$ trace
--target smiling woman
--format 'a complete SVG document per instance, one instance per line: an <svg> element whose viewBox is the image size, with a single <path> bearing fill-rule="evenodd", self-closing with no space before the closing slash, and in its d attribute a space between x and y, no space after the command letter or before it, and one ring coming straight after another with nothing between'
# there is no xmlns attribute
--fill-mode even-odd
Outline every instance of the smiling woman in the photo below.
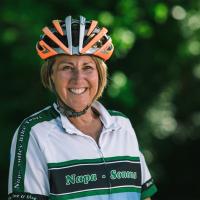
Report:
<svg viewBox="0 0 200 200"><path fill-rule="evenodd" d="M88 78L93 79L92 83L93 82L96 82L98 88L94 95L94 96L89 104L101 97L104 89L106 87L107 81L107 67L103 60L95 56L77 56L60 55L53 57L46 61L43 65L41 69L41 76L42 82L44 86L45 87L49 89L53 92L57 93L55 89L55 88L57 84L54 83L55 79L58 82L64 79L66 81L67 78L69 79L69 75L73 80L69 82L71 82L75 85L74 89L76 89L76 91L72 88L71 92L78 93L86 92L86 90L90 88L88 87L82 88L82 90L78 90L77 91L78 87L77 81L83 81ZM64 100L65 99L59 98L59 97L58 93L57 95L60 100L60 104L62 104ZM58 74L59 76L63 75L61 76L63 77L58 77ZM66 78L62 76L67 76ZM80 80L80 78L82 79L84 80ZM85 83L86 85L89 83ZM78 62L80 63L75 63Z"/></svg>
<svg viewBox="0 0 200 200"><path fill-rule="evenodd" d="M102 95L107 83L107 68L105 61L110 58L114 49L111 38L107 34L107 29L97 27L98 22L94 20L88 21L82 16L77 20L68 15L64 20L53 20L51 28L45 27L42 35L36 46L37 51L40 57L45 60L41 70L41 76L44 87L48 88L56 95L57 101L52 105L32 115L24 120L19 127L14 135L11 150L11 157L9 179L9 200L26 200L30 199L39 200L61 200L66 199L105 200L114 199L132 200L149 199L156 191L156 187L150 174L144 158L140 151L137 139L133 128L128 118L119 112L107 110L98 100Z"/></svg>
<svg viewBox="0 0 200 200"><path fill-rule="evenodd" d="M59 99L58 101L62 101L65 104L72 108L77 112L80 112L91 105L96 94L98 89L98 73L96 65L92 58L88 56L72 56L60 55L56 60L52 68L52 72L51 77L55 90Z"/></svg>

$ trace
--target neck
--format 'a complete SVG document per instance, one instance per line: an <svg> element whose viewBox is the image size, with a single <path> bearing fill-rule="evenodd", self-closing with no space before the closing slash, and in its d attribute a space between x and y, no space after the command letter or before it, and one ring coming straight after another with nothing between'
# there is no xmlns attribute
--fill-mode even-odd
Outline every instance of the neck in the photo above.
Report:
<svg viewBox="0 0 200 200"><path fill-rule="evenodd" d="M98 139L99 137L103 126L100 120L99 115L95 110L90 107L87 112L83 115L76 118L73 117L69 118L68 118L74 126L78 129L83 133L90 136L98 143Z"/></svg>
<svg viewBox="0 0 200 200"><path fill-rule="evenodd" d="M58 97L57 106L58 104L58 109L61 113L67 117L75 117L73 118L79 117L85 114L90 107L91 106L86 106L83 110L78 112L76 111L72 108L67 105Z"/></svg>
<svg viewBox="0 0 200 200"><path fill-rule="evenodd" d="M95 113L91 107L90 107L85 114L82 115L78 117L71 117L67 118L76 126L77 124L78 126L83 125L91 124L94 120L98 118L98 114L96 112Z"/></svg>

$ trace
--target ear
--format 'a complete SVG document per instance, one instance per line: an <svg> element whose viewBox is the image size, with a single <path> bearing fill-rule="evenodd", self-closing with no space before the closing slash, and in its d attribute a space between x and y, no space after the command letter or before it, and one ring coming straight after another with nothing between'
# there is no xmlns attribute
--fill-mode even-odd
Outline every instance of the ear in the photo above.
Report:
<svg viewBox="0 0 200 200"><path fill-rule="evenodd" d="M49 76L49 82L50 90L53 91L55 90L55 85L54 87L55 79L55 74L53 72L52 70L52 72Z"/></svg>
<svg viewBox="0 0 200 200"><path fill-rule="evenodd" d="M55 75L53 71L50 76L50 78L54 84L55 81Z"/></svg>
<svg viewBox="0 0 200 200"><path fill-rule="evenodd" d="M49 73L50 73L50 78L54 84L55 80L55 65L52 65L51 70Z"/></svg>

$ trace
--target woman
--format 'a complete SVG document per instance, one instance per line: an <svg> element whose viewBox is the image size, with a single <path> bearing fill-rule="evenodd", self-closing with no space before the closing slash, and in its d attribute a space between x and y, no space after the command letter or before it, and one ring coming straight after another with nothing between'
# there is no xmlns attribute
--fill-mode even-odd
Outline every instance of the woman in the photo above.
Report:
<svg viewBox="0 0 200 200"><path fill-rule="evenodd" d="M153 182L143 156L139 150L136 136L129 120L119 112L106 110L97 100L101 96L107 81L107 68L104 62L112 56L113 48L111 39L107 34L107 29L97 27L97 21L87 21L81 15L79 20L74 19L70 16L67 16L64 21L57 20L53 20L53 26L49 28L45 27L42 35L36 47L38 53L41 58L45 60L41 70L42 84L56 94L57 102L39 112L32 115L24 120L17 130L14 136L11 149L11 157L9 179L9 199L18 200L24 199L45 200L49 199L60 200L68 199L101 200L106 200L110 199L117 200L130 200L149 199L156 192L156 188Z"/></svg>

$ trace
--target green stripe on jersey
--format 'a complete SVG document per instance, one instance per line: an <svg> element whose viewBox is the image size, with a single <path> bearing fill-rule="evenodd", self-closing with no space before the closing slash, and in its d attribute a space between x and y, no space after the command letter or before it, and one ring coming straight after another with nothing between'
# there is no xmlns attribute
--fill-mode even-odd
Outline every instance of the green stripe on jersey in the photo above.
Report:
<svg viewBox="0 0 200 200"><path fill-rule="evenodd" d="M71 193L72 194L56 195L50 195L50 200L63 200L70 199L81 198L87 196L91 196L100 195L109 194L125 192L136 192L140 193L141 192L141 188L137 188L133 186L134 187L127 187L105 188L101 189L89 190L81 192L77 192L73 194Z"/></svg>
<svg viewBox="0 0 200 200"><path fill-rule="evenodd" d="M141 199L143 200L149 197L150 197L157 192L157 188L153 183L153 185L149 187L149 188L142 192Z"/></svg>
<svg viewBox="0 0 200 200"><path fill-rule="evenodd" d="M126 115L118 111L110 110L108 110L109 114L112 116L121 116L127 118L128 118Z"/></svg>
<svg viewBox="0 0 200 200"><path fill-rule="evenodd" d="M55 163L48 163L48 168L58 168L71 166L75 165L88 164L97 163L95 164L103 163L104 161L108 162L125 161L133 161L138 162L140 161L139 157L125 156L118 156L114 157L109 157L93 159L81 159L83 160L79 159L73 160L63 162Z"/></svg>
<svg viewBox="0 0 200 200"><path fill-rule="evenodd" d="M50 108L43 110L42 111L27 118L23 121L18 130L17 142L16 145L15 158L13 168L12 186L14 192L23 192L24 190L24 180L26 164L26 156L29 138L30 136L30 131L33 126L37 124L45 121L49 121L58 117L59 114L57 113L53 107L50 107Z"/></svg>

